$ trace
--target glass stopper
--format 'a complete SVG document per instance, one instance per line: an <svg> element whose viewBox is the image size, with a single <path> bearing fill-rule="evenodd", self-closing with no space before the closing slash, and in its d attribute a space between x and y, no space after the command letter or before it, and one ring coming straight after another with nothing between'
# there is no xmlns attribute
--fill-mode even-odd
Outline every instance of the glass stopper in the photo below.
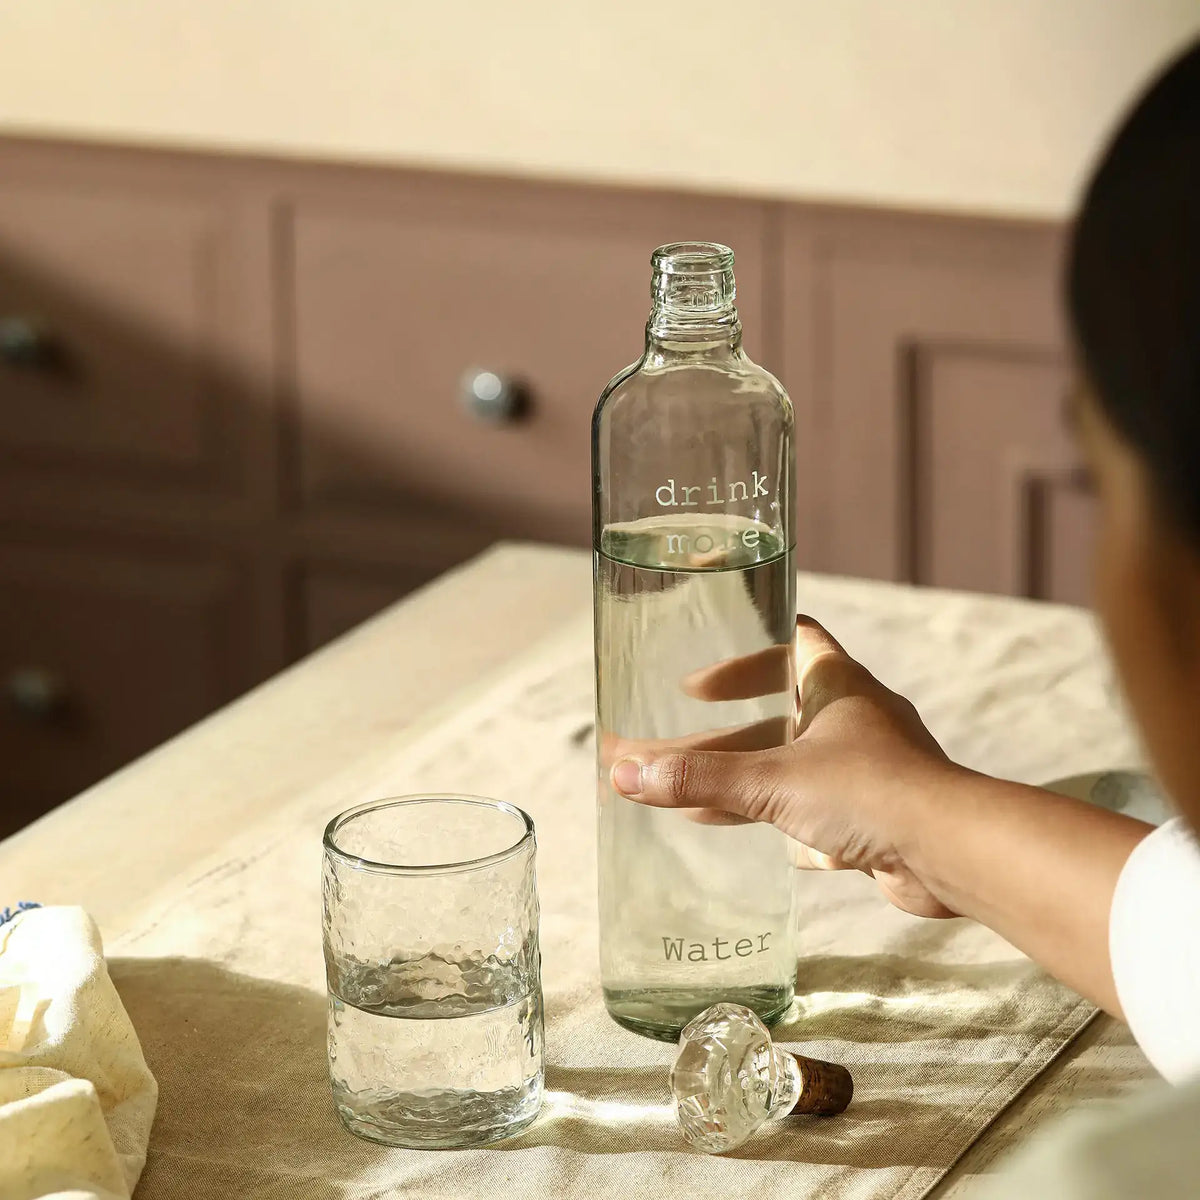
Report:
<svg viewBox="0 0 1200 1200"><path fill-rule="evenodd" d="M680 1033L680 1051L670 1075L678 1122L688 1142L708 1153L721 1154L741 1146L764 1122L791 1114L832 1115L844 1111L852 1098L853 1084L849 1071L839 1065L795 1055L773 1045L768 1030L749 1008L736 1004L718 1003L691 1020Z"/></svg>

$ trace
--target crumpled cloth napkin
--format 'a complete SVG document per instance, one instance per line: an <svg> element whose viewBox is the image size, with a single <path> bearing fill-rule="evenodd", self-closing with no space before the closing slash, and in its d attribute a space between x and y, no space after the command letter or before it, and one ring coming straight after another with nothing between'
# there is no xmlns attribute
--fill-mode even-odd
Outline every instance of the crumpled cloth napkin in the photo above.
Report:
<svg viewBox="0 0 1200 1200"><path fill-rule="evenodd" d="M146 1064L136 1034L107 971L99 930L83 908L65 907L28 908L0 927L0 1200L128 1200L143 1168L157 1100L157 1085Z"/></svg>

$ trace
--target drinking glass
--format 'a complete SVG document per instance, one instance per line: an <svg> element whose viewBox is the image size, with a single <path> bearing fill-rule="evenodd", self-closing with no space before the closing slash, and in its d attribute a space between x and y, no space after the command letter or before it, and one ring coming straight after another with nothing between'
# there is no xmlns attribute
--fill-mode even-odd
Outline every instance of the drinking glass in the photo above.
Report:
<svg viewBox="0 0 1200 1200"><path fill-rule="evenodd" d="M370 1140L407 1147L465 1147L518 1134L536 1118L543 1094L543 1033L534 825L526 813L507 803L466 795L423 795L382 799L354 807L334 818L324 832L323 896L330 1077L336 1111L348 1131Z"/></svg>

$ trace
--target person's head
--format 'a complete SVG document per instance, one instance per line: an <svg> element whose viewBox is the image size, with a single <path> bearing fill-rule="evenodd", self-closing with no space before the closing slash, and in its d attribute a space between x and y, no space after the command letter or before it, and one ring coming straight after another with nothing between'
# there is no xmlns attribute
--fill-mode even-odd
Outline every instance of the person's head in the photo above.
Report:
<svg viewBox="0 0 1200 1200"><path fill-rule="evenodd" d="M1083 380L1078 407L1079 436L1099 497L1099 533L1095 561L1095 600L1135 717L1160 777L1192 824L1200 828L1200 47L1199 43L1173 62L1142 96L1108 145L1088 186L1073 235L1066 275L1067 303Z"/></svg>

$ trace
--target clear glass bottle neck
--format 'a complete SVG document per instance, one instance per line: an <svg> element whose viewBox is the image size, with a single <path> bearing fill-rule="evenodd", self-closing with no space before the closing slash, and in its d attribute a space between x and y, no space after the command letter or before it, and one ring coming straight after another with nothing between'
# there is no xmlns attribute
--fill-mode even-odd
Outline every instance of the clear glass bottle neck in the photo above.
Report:
<svg viewBox="0 0 1200 1200"><path fill-rule="evenodd" d="M735 303L736 289L733 268L734 254L726 247L713 243L677 243L658 248L652 257L652 308L646 331L646 365L664 365L671 361L715 360L741 354L741 326Z"/></svg>
<svg viewBox="0 0 1200 1200"><path fill-rule="evenodd" d="M653 367L663 367L688 362L699 365L709 362L714 363L742 356L742 328L735 311L731 322L723 326L679 328L667 322L656 322L654 312L647 324L643 365Z"/></svg>

